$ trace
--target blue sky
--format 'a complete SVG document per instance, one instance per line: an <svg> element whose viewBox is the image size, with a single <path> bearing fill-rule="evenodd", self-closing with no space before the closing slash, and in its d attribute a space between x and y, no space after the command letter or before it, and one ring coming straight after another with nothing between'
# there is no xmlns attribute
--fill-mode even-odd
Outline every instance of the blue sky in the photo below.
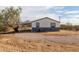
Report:
<svg viewBox="0 0 79 59"><path fill-rule="evenodd" d="M59 16L60 17L60 21L63 23L65 23L69 22L73 24L74 26L74 24L79 25L79 6L24 6L22 7L23 11L22 9L22 15L21 13L23 22L24 20L28 20L32 21L43 17L49 17L54 19L59 20Z"/></svg>
<svg viewBox="0 0 79 59"><path fill-rule="evenodd" d="M74 24L79 25L79 6L21 6L22 9L21 18L22 21L30 20L31 21L44 17L49 17L59 21L59 16L60 18L61 23L65 23L69 22L73 24L74 26ZM1 10L5 8L5 6L1 6L0 8Z"/></svg>

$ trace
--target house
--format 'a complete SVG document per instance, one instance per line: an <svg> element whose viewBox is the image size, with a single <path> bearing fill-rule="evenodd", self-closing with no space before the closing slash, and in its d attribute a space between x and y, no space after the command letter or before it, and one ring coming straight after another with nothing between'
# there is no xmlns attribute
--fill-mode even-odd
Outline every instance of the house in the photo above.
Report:
<svg viewBox="0 0 79 59"><path fill-rule="evenodd" d="M32 32L40 32L53 31L59 31L60 25L60 21L55 20L48 17L46 17L33 21L32 22Z"/></svg>

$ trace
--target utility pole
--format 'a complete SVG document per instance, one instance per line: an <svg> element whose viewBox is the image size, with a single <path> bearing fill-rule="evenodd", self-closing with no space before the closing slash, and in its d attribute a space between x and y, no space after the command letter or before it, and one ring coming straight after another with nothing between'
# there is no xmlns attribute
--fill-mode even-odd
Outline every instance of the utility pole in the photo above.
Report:
<svg viewBox="0 0 79 59"><path fill-rule="evenodd" d="M59 21L62 21L60 19L60 15L59 17Z"/></svg>

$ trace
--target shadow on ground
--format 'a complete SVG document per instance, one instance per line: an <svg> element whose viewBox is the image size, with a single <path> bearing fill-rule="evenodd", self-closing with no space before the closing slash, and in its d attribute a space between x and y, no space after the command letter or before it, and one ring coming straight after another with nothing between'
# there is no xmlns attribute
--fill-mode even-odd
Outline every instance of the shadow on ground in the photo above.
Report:
<svg viewBox="0 0 79 59"><path fill-rule="evenodd" d="M1 34L7 34L18 33L32 33L31 30L20 30L17 32L13 31L9 32L4 32L0 33Z"/></svg>

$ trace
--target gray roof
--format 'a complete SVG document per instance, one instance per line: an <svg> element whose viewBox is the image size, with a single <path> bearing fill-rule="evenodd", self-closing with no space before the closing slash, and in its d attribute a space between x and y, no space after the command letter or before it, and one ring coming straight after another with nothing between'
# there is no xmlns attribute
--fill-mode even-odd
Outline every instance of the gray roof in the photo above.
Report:
<svg viewBox="0 0 79 59"><path fill-rule="evenodd" d="M37 20L31 21L33 22L42 20L46 18L47 18L53 21L60 23L60 21L55 20L48 17L43 17L45 18L41 18Z"/></svg>

